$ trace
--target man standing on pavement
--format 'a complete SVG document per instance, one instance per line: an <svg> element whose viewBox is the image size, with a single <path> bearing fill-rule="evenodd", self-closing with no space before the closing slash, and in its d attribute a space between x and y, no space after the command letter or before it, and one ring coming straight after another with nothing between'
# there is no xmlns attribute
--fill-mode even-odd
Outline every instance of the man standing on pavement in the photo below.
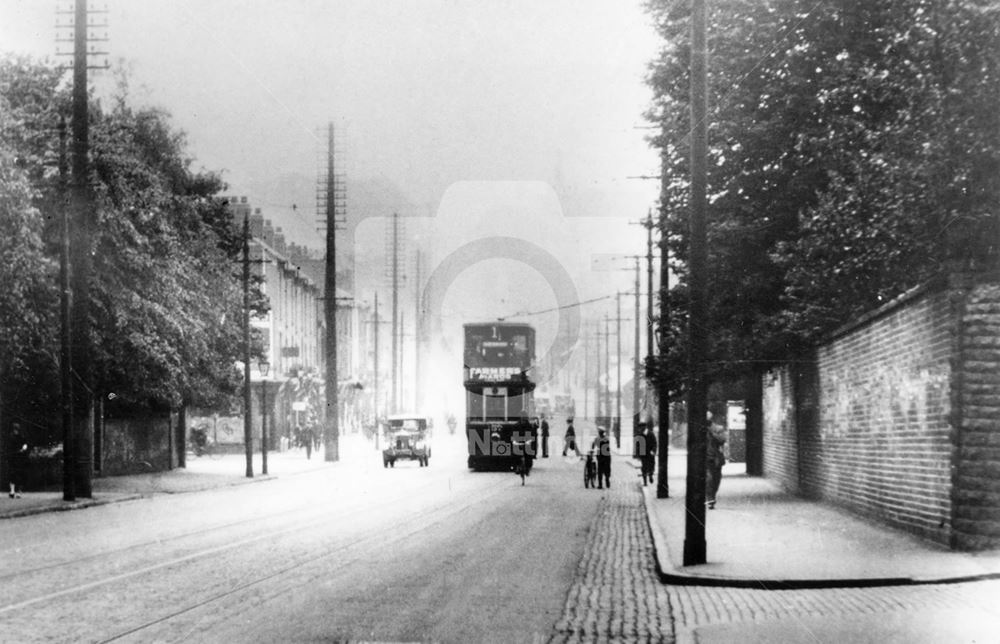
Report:
<svg viewBox="0 0 1000 644"><path fill-rule="evenodd" d="M641 469L643 480L644 487L648 482L652 483L655 470L656 455L658 446L656 436L650 423L640 423L643 432L640 438L639 447L639 454L641 461Z"/></svg>
<svg viewBox="0 0 1000 644"><path fill-rule="evenodd" d="M542 446L542 458L548 458L548 453L549 425L543 413L541 417L541 421L540 425Z"/></svg>
<svg viewBox="0 0 1000 644"><path fill-rule="evenodd" d="M567 417L567 426L564 438L564 443L563 456L566 456L568 450L572 449L575 453L577 457L581 456L578 448L576 442L575 430L573 424L573 417Z"/></svg>
<svg viewBox="0 0 1000 644"><path fill-rule="evenodd" d="M605 484L610 489L611 451L610 444L605 427L600 427L598 431L598 436L594 441L592 445L592 450L596 457L597 467L597 477L598 489L602 489Z"/></svg>
<svg viewBox="0 0 1000 644"><path fill-rule="evenodd" d="M706 487L706 504L709 509L714 509L718 490L721 482L722 470L725 460L723 448L727 439L727 431L724 425L714 422L711 412L708 412L706 426L707 430L706 459L707 472Z"/></svg>

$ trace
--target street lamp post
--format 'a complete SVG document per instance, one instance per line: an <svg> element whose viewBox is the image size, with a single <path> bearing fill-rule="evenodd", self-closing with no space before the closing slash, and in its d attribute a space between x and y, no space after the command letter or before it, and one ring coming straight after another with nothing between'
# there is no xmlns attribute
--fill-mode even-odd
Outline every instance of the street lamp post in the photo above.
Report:
<svg viewBox="0 0 1000 644"><path fill-rule="evenodd" d="M258 368L262 377L261 381L262 387L262 399L261 403L262 421L261 443L262 461L262 474L267 476L268 472L267 454L268 448L267 425L268 410L267 403L267 380L270 364L265 358L258 362Z"/></svg>

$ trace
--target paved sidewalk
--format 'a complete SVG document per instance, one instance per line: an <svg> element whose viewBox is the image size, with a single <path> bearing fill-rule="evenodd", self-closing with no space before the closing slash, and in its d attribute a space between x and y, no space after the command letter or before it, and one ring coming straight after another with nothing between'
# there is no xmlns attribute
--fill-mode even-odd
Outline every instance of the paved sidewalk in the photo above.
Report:
<svg viewBox="0 0 1000 644"><path fill-rule="evenodd" d="M323 449L316 451L307 460L304 448L268 453L268 475L262 474L261 453L254 453L252 462L254 478L247 478L245 454L229 454L216 458L187 456L187 467L160 472L110 477L93 477L92 482L92 498L79 498L70 502L64 501L61 490L24 493L21 498L12 499L5 493L0 496L0 520L54 511L73 510L161 494L188 493L230 486L261 482L331 467L373 467L382 465L373 444L360 437L349 436L341 438L340 451L341 460L335 463L325 463Z"/></svg>
<svg viewBox="0 0 1000 644"><path fill-rule="evenodd" d="M824 588L952 582L982 579L1000 579L1000 551L973 553L956 552L828 505L791 496L766 480L745 475L743 463L726 464L716 509L706 509L707 564L683 566L683 547L685 531L685 487L686 453L680 449L671 451L668 472L670 499L656 499L655 484L643 488L644 503L654 544L657 569L662 581L674 584L720 585L753 588ZM630 461L638 477L638 461Z"/></svg>

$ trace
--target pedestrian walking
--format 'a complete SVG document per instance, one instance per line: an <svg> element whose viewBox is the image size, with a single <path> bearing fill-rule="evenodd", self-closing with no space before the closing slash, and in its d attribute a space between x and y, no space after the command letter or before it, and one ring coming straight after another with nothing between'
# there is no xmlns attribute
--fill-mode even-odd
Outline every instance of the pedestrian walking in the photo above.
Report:
<svg viewBox="0 0 1000 644"><path fill-rule="evenodd" d="M564 436L564 443L563 456L565 456L570 449L575 453L577 457L581 456L576 443L576 436L572 417L567 417L567 427Z"/></svg>
<svg viewBox="0 0 1000 644"><path fill-rule="evenodd" d="M540 427L541 439L542 458L549 458L549 433L550 429L548 423L543 413L541 417Z"/></svg>
<svg viewBox="0 0 1000 644"><path fill-rule="evenodd" d="M535 426L528 418L527 414L522 412L520 415L512 440L522 443L521 449L525 458L526 469L529 473L532 467L537 443L537 434ZM515 456L521 456L522 454L515 452Z"/></svg>
<svg viewBox="0 0 1000 644"><path fill-rule="evenodd" d="M639 439L638 451L641 462L641 469L644 487L647 483L652 483L655 470L655 464L658 445L655 434L650 423L639 423L643 431Z"/></svg>
<svg viewBox="0 0 1000 644"><path fill-rule="evenodd" d="M595 455L597 466L597 486L600 490L605 486L610 487L611 461L611 446L605 427L599 427L597 438L593 441L591 449Z"/></svg>
<svg viewBox="0 0 1000 644"><path fill-rule="evenodd" d="M306 451L307 459L311 459L314 441L312 426L307 424L306 426L299 428L298 433L300 440L300 445L304 446Z"/></svg>
<svg viewBox="0 0 1000 644"><path fill-rule="evenodd" d="M10 455L9 462L10 466L9 485L9 498L21 498L25 479L27 475L29 446L20 432L19 425L14 424L10 444Z"/></svg>
<svg viewBox="0 0 1000 644"><path fill-rule="evenodd" d="M725 464L724 447L727 440L727 431L724 425L714 422L710 411L707 416L706 429L706 437L707 441L706 450L706 504L709 509L715 509L717 495L721 481L723 464Z"/></svg>

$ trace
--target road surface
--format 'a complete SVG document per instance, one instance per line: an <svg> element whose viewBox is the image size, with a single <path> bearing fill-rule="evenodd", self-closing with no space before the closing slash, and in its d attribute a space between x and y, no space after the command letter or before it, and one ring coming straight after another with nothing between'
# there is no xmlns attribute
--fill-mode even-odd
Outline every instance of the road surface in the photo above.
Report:
<svg viewBox="0 0 1000 644"><path fill-rule="evenodd" d="M436 449L428 469L407 461L385 470L375 451L369 464L337 464L320 471L213 491L160 497L6 521L0 527L4 565L0 580L4 591L0 611L4 641L165 641L232 641L247 642L357 640L398 641L545 641L561 614L600 498L596 491L582 489L579 464L560 458L540 459L524 487L517 476L504 472L469 472L457 445Z"/></svg>

